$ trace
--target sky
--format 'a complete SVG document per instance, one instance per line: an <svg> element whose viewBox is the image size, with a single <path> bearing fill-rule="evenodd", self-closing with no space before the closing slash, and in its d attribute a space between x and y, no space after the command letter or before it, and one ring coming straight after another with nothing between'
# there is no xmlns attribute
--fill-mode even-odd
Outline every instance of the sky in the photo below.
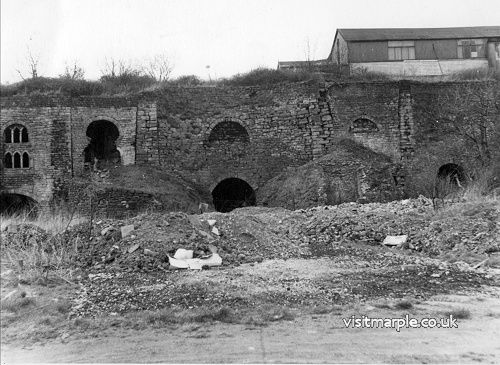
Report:
<svg viewBox="0 0 500 365"><path fill-rule="evenodd" d="M276 68L278 61L325 59L329 54L337 28L446 27L500 25L500 0L273 0L35 0L0 0L1 8L0 80L3 84L16 82L29 75L26 58L30 52L39 62L39 76L55 77L64 72L65 65L76 63L84 69L86 79L98 79L110 60L122 61L135 66L156 55L166 55L174 67L172 76L196 75L204 79L226 77L260 67Z"/></svg>

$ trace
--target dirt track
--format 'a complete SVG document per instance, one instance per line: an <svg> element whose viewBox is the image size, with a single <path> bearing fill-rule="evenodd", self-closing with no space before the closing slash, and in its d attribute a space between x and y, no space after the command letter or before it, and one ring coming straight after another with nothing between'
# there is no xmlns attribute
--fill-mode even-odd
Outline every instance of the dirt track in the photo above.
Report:
<svg viewBox="0 0 500 365"><path fill-rule="evenodd" d="M238 362L406 362L414 363L443 362L475 362L498 363L500 359L500 304L498 297L482 295L476 297L460 296L440 296L416 306L411 310L417 317L425 315L436 316L435 312L448 307L467 307L471 312L471 319L458 320L459 329L403 329L399 333L392 329L345 329L341 318L346 314L304 315L292 321L276 322L264 327L233 324L191 324L173 328L138 330L108 329L98 338L67 340L22 348L12 345L3 346L1 364L33 362ZM402 312L387 309L371 308L367 304L349 308L345 313L364 313L373 317L400 316Z"/></svg>

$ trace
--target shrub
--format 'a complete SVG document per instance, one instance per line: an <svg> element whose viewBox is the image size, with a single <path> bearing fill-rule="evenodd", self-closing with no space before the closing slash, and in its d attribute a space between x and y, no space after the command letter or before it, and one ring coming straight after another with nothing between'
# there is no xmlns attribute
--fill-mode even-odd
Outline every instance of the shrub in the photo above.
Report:
<svg viewBox="0 0 500 365"><path fill-rule="evenodd" d="M186 76L181 76L173 80L168 81L167 85L182 86L189 86L187 87L193 86L197 86L201 85L205 82L198 77L199 76L193 75L184 75Z"/></svg>
<svg viewBox="0 0 500 365"><path fill-rule="evenodd" d="M221 80L220 83L224 85L235 86L246 86L269 85L286 82L298 82L303 81L318 80L318 75L305 71L288 71L264 68L258 68L243 74L239 74L227 79Z"/></svg>

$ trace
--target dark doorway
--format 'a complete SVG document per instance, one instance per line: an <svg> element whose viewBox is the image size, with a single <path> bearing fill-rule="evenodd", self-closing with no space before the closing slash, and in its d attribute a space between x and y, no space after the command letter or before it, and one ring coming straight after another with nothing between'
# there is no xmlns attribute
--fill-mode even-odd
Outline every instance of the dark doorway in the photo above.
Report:
<svg viewBox="0 0 500 365"><path fill-rule="evenodd" d="M0 214L13 215L25 215L31 217L36 217L38 213L38 205L36 201L29 197L24 195L19 194L5 193L0 193Z"/></svg>
<svg viewBox="0 0 500 365"><path fill-rule="evenodd" d="M251 186L243 180L236 178L229 178L222 181L216 186L212 192L213 201L215 209L220 212L229 212L236 208L248 206L254 206L256 203L256 198L255 193Z"/></svg>
<svg viewBox="0 0 500 365"><path fill-rule="evenodd" d="M119 152L116 147L116 141L119 136L118 128L111 122L102 120L92 122L88 127L86 134L90 139L90 144L84 149L84 162L96 168L103 169L111 166L115 166L121 164L121 157Z"/></svg>
<svg viewBox="0 0 500 365"><path fill-rule="evenodd" d="M458 186L463 186L466 182L466 178L463 167L453 163L449 163L444 165L439 168L438 173L438 179L442 181L451 185Z"/></svg>

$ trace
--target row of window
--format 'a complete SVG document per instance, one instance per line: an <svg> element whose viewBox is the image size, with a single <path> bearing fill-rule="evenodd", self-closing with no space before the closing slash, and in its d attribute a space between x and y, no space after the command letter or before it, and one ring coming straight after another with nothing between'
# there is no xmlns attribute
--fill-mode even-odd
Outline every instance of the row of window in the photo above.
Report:
<svg viewBox="0 0 500 365"><path fill-rule="evenodd" d="M4 132L4 139L5 143L25 143L29 142L28 134L28 130L23 126L18 124L14 125L12 125L7 127Z"/></svg>
<svg viewBox="0 0 500 365"><path fill-rule="evenodd" d="M415 41L388 41L388 56L389 60L415 60ZM480 51L484 44L483 40L478 39L474 40L459 40L457 43L457 52L458 58L463 59L468 59L480 57L479 56Z"/></svg>
<svg viewBox="0 0 500 365"><path fill-rule="evenodd" d="M30 158L28 153L23 151L22 155L20 152L16 152L12 153L8 152L4 155L4 167L7 168L29 168L30 166Z"/></svg>

